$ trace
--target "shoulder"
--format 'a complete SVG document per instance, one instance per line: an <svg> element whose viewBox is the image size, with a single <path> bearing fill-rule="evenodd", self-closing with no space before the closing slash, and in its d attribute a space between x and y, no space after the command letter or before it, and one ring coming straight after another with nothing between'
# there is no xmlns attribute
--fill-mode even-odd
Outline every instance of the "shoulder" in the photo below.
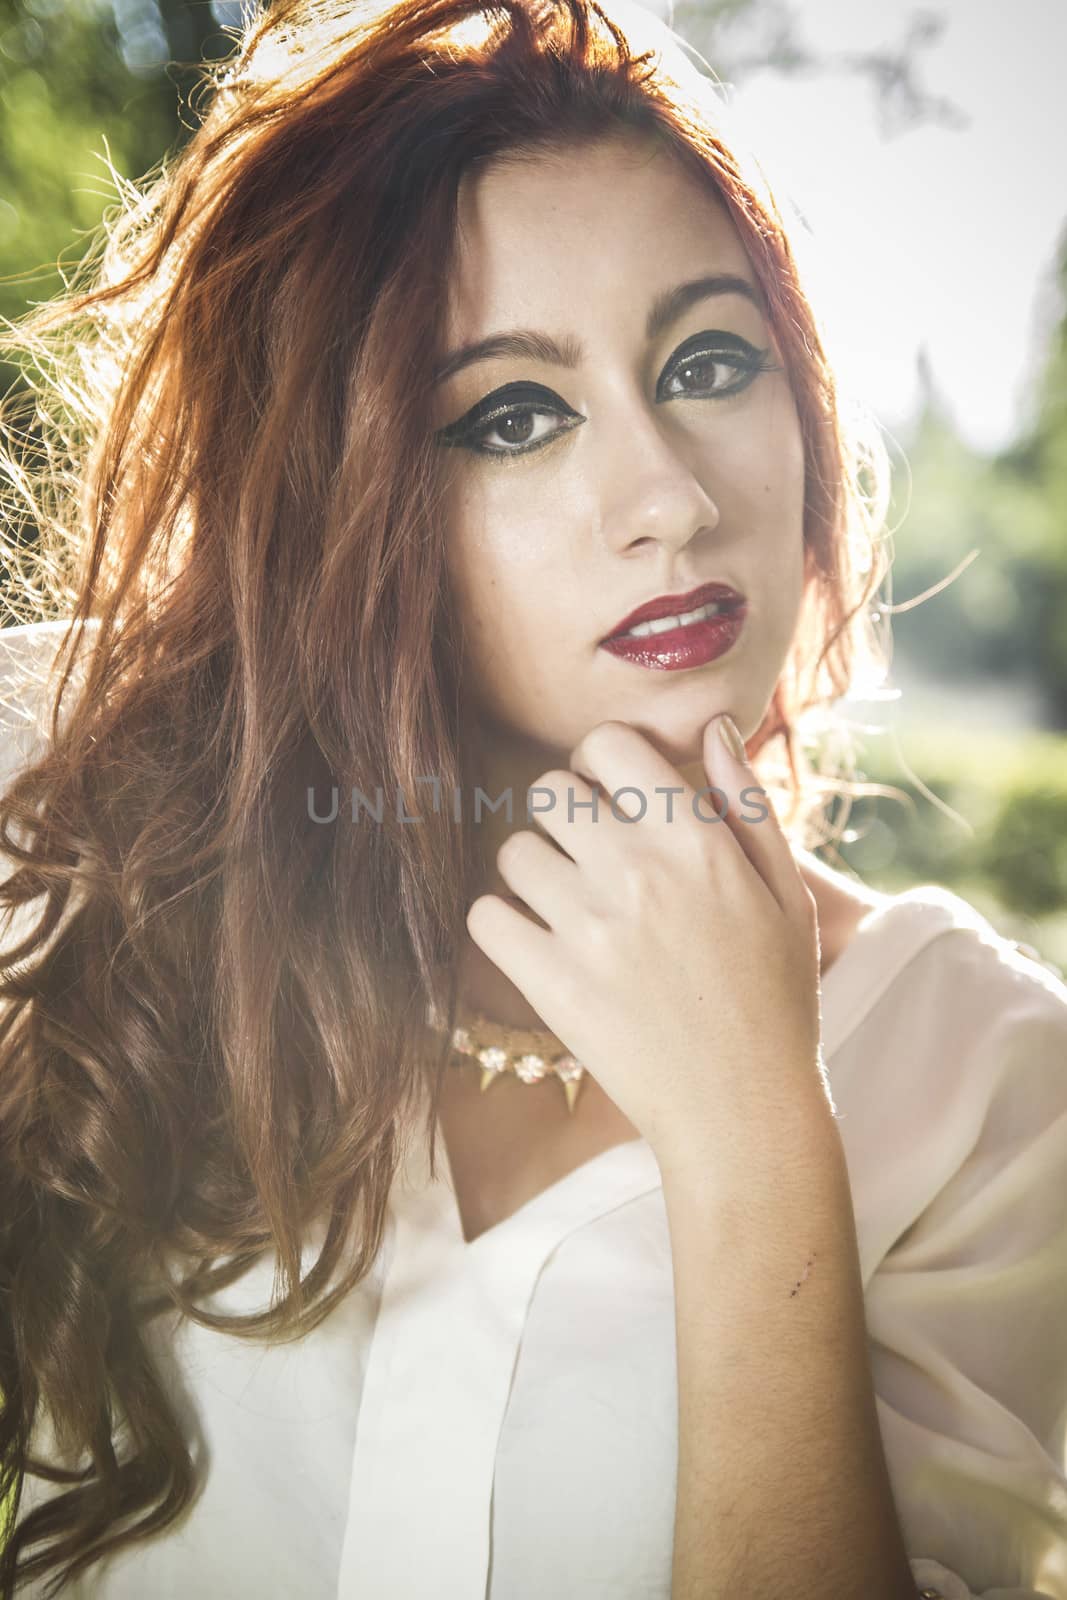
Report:
<svg viewBox="0 0 1067 1600"><path fill-rule="evenodd" d="M992 1107L1018 1127L1024 1122L1036 1129L1047 1119L1067 1112L1067 984L1058 968L1042 960L1036 951L999 933L983 915L962 898L943 890L939 893L951 922L929 946L929 1015L942 1015L946 1039L960 1049L964 1081L980 1104Z"/></svg>
<svg viewBox="0 0 1067 1600"><path fill-rule="evenodd" d="M912 1001L927 998L930 1018L943 1017L946 1026L973 1033L980 1029L1003 1032L1014 1021L1043 1019L1055 1032L1067 1026L1067 984L1060 969L1029 946L1000 933L985 914L963 897L940 885L922 884L891 898L880 914L907 926L913 949L912 959L905 962L902 976L909 978Z"/></svg>
<svg viewBox="0 0 1067 1600"><path fill-rule="evenodd" d="M901 1010L905 996L913 1008L926 998L948 1022L953 1016L987 1016L1036 1007L1058 1017L1067 1007L1067 988L1062 971L1029 945L1002 934L982 911L962 896L939 884L923 883L893 894L881 894L873 905L860 914L854 936L843 953L842 970L879 980L877 999L892 992Z"/></svg>
<svg viewBox="0 0 1067 1600"><path fill-rule="evenodd" d="M968 900L941 885L923 884L889 899L887 908L897 907L910 914L925 958L919 968L930 972L930 983L937 981L953 994L983 1012L1009 1013L1037 1008L1055 1017L1067 1010L1067 983L1059 966L1043 958L1035 948L999 932L987 916Z"/></svg>
<svg viewBox="0 0 1067 1600"><path fill-rule="evenodd" d="M1019 1250L1053 1226L1067 1180L1067 987L1061 977L1000 934L974 904L942 887L926 883L891 897L858 934L824 1010L824 1021L840 1046L828 1059L828 1075L849 1168L865 1286L904 1235L963 1239L965 1226L981 1224Z"/></svg>
<svg viewBox="0 0 1067 1600"><path fill-rule="evenodd" d="M883 1131L901 1117L913 1144L938 1135L961 1151L978 1139L983 1127L998 1137L1035 1137L1042 1126L1067 1114L1067 985L1059 971L1026 947L999 933L986 916L962 896L935 884L924 884L890 897L861 930L854 947L853 977L859 966L876 996L854 1028L839 1068L839 1081L876 1101Z"/></svg>

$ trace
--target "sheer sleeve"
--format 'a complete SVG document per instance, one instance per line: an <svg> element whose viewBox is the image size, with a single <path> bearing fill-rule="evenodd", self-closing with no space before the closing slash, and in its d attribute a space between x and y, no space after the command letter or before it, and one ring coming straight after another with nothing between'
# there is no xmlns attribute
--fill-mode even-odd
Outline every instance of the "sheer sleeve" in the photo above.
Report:
<svg viewBox="0 0 1067 1600"><path fill-rule="evenodd" d="M22 767L29 764L44 748L46 731L45 692L49 667L60 642L60 634L55 624L26 624L0 629L0 789L6 788Z"/></svg>
<svg viewBox="0 0 1067 1600"><path fill-rule="evenodd" d="M964 1058L952 1062L952 1022L937 1035L945 1046L929 1071L947 1081L961 1073L976 1136L966 1156L887 1254L867 1288L866 1307L877 1408L900 1520L916 1585L952 1600L1067 1600L1067 990L1067 985L1003 940L982 942L967 934L953 934L961 958L960 985L945 984L943 1003L967 1011L955 1041L967 1044ZM952 1102L934 1084L930 1104Z"/></svg>

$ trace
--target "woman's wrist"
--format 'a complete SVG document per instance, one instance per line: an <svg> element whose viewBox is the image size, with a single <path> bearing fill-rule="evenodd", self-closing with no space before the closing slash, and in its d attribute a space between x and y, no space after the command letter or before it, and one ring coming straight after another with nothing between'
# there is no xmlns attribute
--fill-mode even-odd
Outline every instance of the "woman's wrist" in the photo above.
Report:
<svg viewBox="0 0 1067 1600"><path fill-rule="evenodd" d="M788 1094L755 1093L744 1107L722 1101L704 1117L692 1116L669 1123L650 1140L659 1165L665 1198L706 1200L748 1188L761 1171L773 1178L783 1172L822 1171L839 1157L843 1170L844 1154L834 1110L819 1074L812 1069L806 1084L803 1073L784 1072L779 1076L793 1085Z"/></svg>

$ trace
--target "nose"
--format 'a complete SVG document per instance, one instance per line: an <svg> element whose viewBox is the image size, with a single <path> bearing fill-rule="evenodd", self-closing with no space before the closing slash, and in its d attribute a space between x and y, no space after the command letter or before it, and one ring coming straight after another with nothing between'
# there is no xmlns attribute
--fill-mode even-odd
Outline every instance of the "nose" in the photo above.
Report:
<svg viewBox="0 0 1067 1600"><path fill-rule="evenodd" d="M642 401L629 409L618 434L612 427L612 436L626 440L624 446L605 452L600 535L606 547L618 554L650 554L656 545L673 553L684 548L696 535L716 529L721 516L716 502L670 436L669 426Z"/></svg>

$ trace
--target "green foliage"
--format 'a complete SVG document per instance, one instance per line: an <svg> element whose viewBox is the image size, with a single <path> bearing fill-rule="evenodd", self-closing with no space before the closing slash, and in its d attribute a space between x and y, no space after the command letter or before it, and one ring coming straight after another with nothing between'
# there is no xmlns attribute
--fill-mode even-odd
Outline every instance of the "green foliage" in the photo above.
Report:
<svg viewBox="0 0 1067 1600"><path fill-rule="evenodd" d="M116 197L109 165L126 180L143 176L184 139L192 117L187 105L197 76L188 64L223 53L228 45L205 1L139 8L156 11L169 57L131 71L126 58L137 64L133 34L121 35L108 0L0 0L0 314L14 320L32 303L44 301L62 287L62 269L69 270L84 253L90 235ZM18 376L9 365L0 376L5 390Z"/></svg>
<svg viewBox="0 0 1067 1600"><path fill-rule="evenodd" d="M893 750L872 744L863 761L864 779L893 788L895 797L864 798L853 805L840 855L870 885L891 892L913 883L939 882L975 903L1005 935L1034 944L1047 959L1067 968L1067 741L1055 734L981 735L942 726L913 731L901 744L899 760Z"/></svg>
<svg viewBox="0 0 1067 1600"><path fill-rule="evenodd" d="M15 318L29 302L44 300L62 286L56 262L78 257L110 198L107 152L118 171L129 177L147 160L150 165L168 132L168 109L155 84L139 84L127 71L118 52L118 36L109 11L93 0L66 0L61 8L45 0L0 0L0 312Z"/></svg>
<svg viewBox="0 0 1067 1600"><path fill-rule="evenodd" d="M970 450L957 434L932 391L905 450L910 473L896 472L891 518L898 531L894 540L893 601L908 601L944 581L975 549L979 556L939 594L893 620L896 653L929 674L952 679L995 675L1029 682L1042 693L1050 725L1067 729L1067 310L1067 236L1055 272L1061 309L1035 390L1032 419L1022 436L1009 448L991 458Z"/></svg>

